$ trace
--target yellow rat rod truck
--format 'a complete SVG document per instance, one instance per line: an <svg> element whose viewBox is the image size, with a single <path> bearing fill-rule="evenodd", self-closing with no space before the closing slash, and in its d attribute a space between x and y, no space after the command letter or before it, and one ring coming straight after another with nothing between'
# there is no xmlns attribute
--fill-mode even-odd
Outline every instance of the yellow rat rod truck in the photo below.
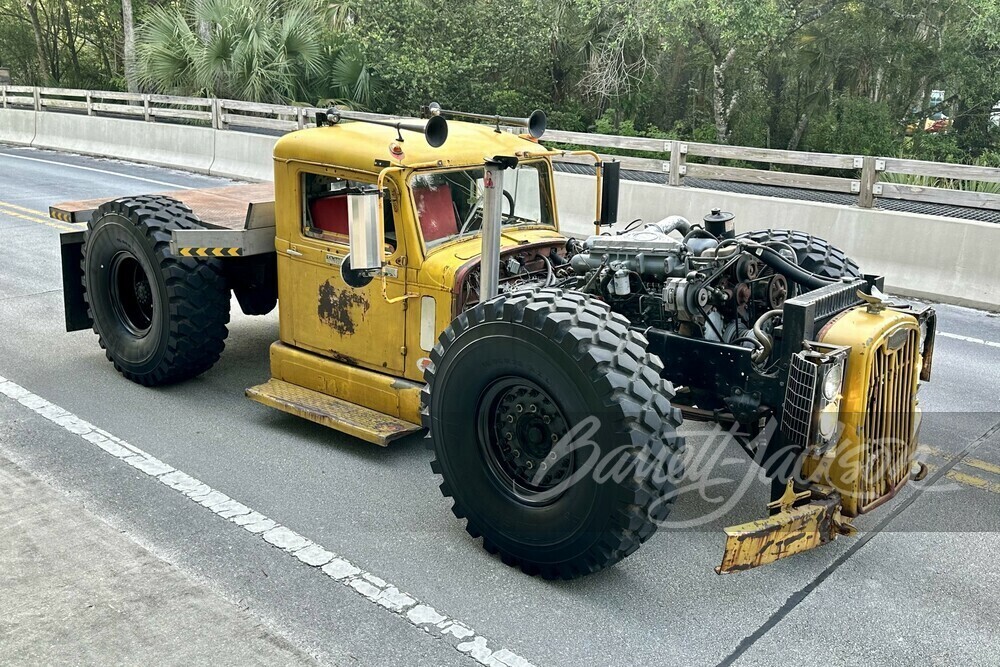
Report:
<svg viewBox="0 0 1000 667"><path fill-rule="evenodd" d="M684 440L677 432L682 416L723 426L772 481L770 511L764 519L728 528L721 573L745 569L810 549L851 531L850 519L885 502L922 469L914 461L919 423L918 383L929 378L935 326L934 310L890 303L881 292L882 278L861 275L857 264L823 240L796 231L772 230L735 235L732 214L716 210L695 225L678 215L615 232L620 164L593 157L596 174L596 233L585 241L560 235L552 160L567 155L539 144L545 123L542 112L520 119L451 112L431 104L420 119L388 120L336 109L317 114L317 126L282 136L274 148L274 182L55 205L51 216L87 226L61 235L67 330L93 329L115 368L129 380L148 386L182 381L209 370L224 349L232 293L245 314L265 314L279 304L279 339L270 348L271 379L245 391L251 399L380 445L426 428L442 490L471 534L506 563L548 578L580 576L610 566L639 548L666 518L683 477ZM523 134L501 131L501 125L526 128Z"/></svg>

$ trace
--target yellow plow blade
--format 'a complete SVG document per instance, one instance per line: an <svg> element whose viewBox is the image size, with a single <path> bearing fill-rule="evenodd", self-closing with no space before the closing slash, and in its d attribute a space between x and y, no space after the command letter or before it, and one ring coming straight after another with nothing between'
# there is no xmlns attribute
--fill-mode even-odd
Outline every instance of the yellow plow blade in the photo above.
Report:
<svg viewBox="0 0 1000 667"><path fill-rule="evenodd" d="M809 550L833 540L839 532L845 532L846 526L842 526L838 503L832 500L820 500L797 507L789 507L767 518L725 528L727 539L722 564L715 570L720 574L742 571L773 562L779 559Z"/></svg>

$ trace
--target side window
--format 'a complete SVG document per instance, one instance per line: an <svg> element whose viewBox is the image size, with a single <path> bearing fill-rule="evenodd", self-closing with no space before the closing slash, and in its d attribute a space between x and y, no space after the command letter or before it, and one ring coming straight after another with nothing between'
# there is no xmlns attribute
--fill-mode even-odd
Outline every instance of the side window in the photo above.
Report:
<svg viewBox="0 0 1000 667"><path fill-rule="evenodd" d="M305 236L324 240L344 245L348 243L349 234L348 217L348 195L374 190L375 185L307 172L301 174L302 210L302 229ZM386 241L394 250L396 246L396 237L391 202L389 197L383 197Z"/></svg>

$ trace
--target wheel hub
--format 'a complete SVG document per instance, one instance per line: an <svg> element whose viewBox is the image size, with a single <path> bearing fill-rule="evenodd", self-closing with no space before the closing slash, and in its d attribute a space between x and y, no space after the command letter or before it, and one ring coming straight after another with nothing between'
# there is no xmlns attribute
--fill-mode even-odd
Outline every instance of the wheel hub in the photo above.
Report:
<svg viewBox="0 0 1000 667"><path fill-rule="evenodd" d="M141 337L147 334L151 327L154 308L154 298L151 284L142 265L131 252L121 251L112 258L110 265L110 281L111 301L118 320L129 333L136 337Z"/></svg>
<svg viewBox="0 0 1000 667"><path fill-rule="evenodd" d="M487 392L480 404L480 423L486 426L484 436L485 453L495 473L499 473L505 485L510 484L521 492L538 492L553 488L568 476L572 468L572 454L561 455L553 448L568 432L567 423L560 409L546 392L530 381L520 378L506 378L495 383Z"/></svg>

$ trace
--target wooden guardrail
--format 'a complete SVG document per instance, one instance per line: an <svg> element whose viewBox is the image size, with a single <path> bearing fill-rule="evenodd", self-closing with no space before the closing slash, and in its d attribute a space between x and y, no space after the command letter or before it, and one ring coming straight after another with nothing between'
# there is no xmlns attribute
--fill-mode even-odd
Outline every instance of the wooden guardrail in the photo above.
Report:
<svg viewBox="0 0 1000 667"><path fill-rule="evenodd" d="M882 174L900 174L965 182L1000 183L1000 169L884 157L834 154L710 144L672 140L549 130L545 136L545 141L589 147L604 157L621 161L623 168L665 174L667 186L681 186L684 177L824 191L858 195L858 206L872 208L881 197L978 208L1000 209L1000 193L886 181ZM161 121L187 123L223 130L251 128L283 132L314 126L314 113L323 109L301 106L262 104L235 100L135 93L8 85L0 87L0 107L54 112L125 116L152 122ZM658 157L602 154L601 148L644 152ZM821 175L771 167L833 170L843 175ZM721 159L762 164L758 169L717 164ZM589 157L566 157L567 162L589 163ZM396 118L377 114L363 114L374 119Z"/></svg>

